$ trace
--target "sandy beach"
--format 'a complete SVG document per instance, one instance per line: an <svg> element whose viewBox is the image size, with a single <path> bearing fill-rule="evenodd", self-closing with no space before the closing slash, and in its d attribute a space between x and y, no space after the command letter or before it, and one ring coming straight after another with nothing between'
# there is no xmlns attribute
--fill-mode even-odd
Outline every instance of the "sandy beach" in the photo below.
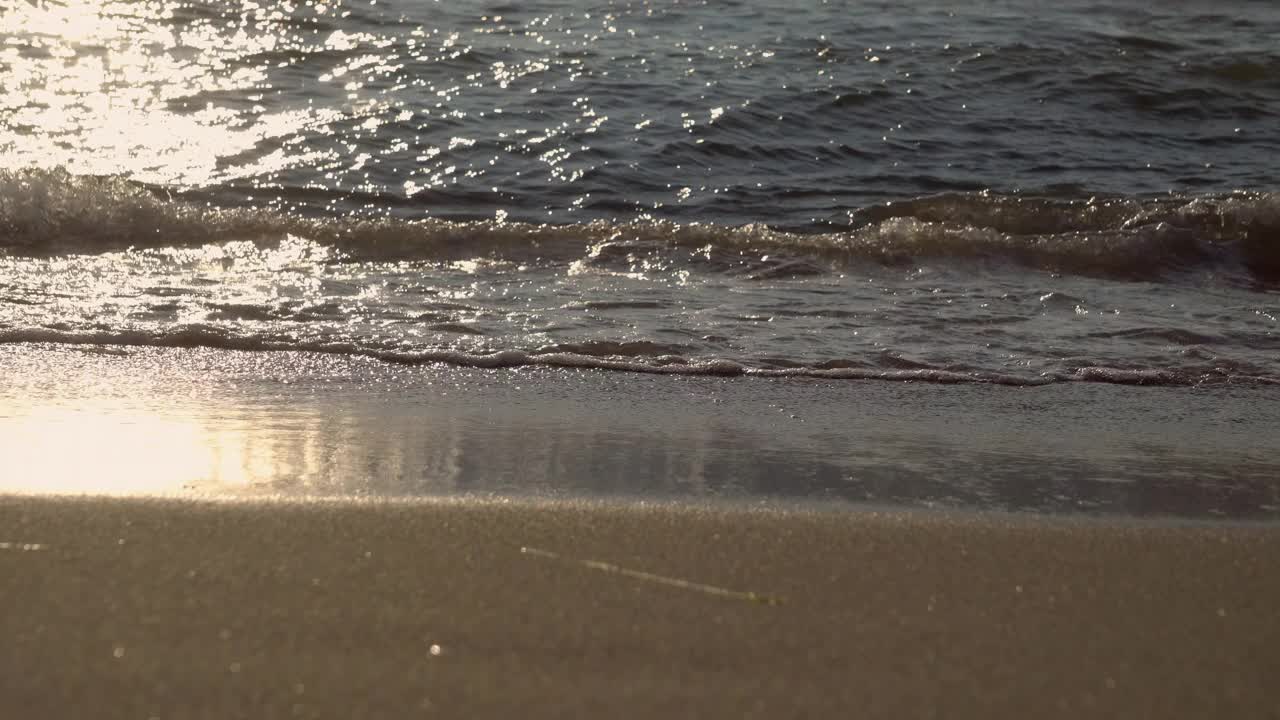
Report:
<svg viewBox="0 0 1280 720"><path fill-rule="evenodd" d="M0 3L0 720L583 719L1280 719L1280 21L1279 2L616 2L29 0Z"/></svg>
<svg viewBox="0 0 1280 720"><path fill-rule="evenodd" d="M1273 671L1280 663L1280 574L1275 572L1280 532L1266 526L1167 524L935 513L806 513L685 506L483 501L261 503L7 497L0 500L0 714L26 718L529 717L1268 717L1280 712Z"/></svg>

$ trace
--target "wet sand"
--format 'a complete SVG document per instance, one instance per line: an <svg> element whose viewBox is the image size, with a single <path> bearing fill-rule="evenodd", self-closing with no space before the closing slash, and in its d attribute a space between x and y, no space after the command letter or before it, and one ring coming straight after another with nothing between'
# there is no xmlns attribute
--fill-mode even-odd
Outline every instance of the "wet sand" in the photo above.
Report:
<svg viewBox="0 0 1280 720"><path fill-rule="evenodd" d="M264 503L10 497L0 500L0 715L17 718L554 717L1262 717L1280 714L1274 669L1280 666L1280 530L1266 526L1167 524L930 513L806 513L691 506L469 501Z"/></svg>
<svg viewBox="0 0 1280 720"><path fill-rule="evenodd" d="M260 353L197 349L0 345L0 493L147 496L293 497L344 496L403 498L469 495L690 500L725 499L834 506L877 505L1280 521L1280 387L1147 388L1078 383L1032 388L914 383L663 376L552 369L501 371L433 365L399 365L358 357L292 352Z"/></svg>

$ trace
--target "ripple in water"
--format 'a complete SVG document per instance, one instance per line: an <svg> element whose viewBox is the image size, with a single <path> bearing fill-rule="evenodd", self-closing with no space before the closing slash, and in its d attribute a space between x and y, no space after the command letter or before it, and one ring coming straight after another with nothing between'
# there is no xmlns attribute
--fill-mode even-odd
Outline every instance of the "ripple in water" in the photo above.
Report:
<svg viewBox="0 0 1280 720"><path fill-rule="evenodd" d="M1280 219L1275 183L1280 18L1259 4L1018 4L972 7L816 4L801 11L783 3L571 2L455 6L409 2L317 2L302 6L222 2L76 0L60 4L17 3L0 10L0 62L7 90L0 104L0 340L325 350L409 362L445 361L480 366L555 364L658 372L799 375L1033 384L1073 380L1143 383L1276 382Z"/></svg>

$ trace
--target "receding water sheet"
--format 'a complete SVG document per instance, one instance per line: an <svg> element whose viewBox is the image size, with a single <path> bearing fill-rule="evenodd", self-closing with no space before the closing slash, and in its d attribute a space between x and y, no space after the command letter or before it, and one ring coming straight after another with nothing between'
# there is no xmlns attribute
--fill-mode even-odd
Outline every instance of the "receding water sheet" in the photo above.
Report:
<svg viewBox="0 0 1280 720"><path fill-rule="evenodd" d="M10 345L0 351L6 381L0 400L0 492L238 497L449 497L458 495L611 498L921 507L1260 519L1280 516L1280 443L1268 429L1280 422L1270 388L1257 386L1133 387L1074 383L1033 387L789 378L670 376L553 368L483 369L434 364L412 365L313 353L138 348L122 353L53 345Z"/></svg>

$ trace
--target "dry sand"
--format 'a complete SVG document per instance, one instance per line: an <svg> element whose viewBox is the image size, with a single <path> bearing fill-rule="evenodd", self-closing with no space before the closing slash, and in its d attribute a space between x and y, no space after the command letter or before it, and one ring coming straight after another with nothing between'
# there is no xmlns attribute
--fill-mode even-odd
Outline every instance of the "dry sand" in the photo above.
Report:
<svg viewBox="0 0 1280 720"><path fill-rule="evenodd" d="M1279 529L1259 526L1166 525L922 513L806 513L658 506L462 501L399 503L219 503L7 497L0 507L0 716L8 718L148 718L661 717L1151 717L1280 717ZM780 598L774 605L661 579L670 578Z"/></svg>

